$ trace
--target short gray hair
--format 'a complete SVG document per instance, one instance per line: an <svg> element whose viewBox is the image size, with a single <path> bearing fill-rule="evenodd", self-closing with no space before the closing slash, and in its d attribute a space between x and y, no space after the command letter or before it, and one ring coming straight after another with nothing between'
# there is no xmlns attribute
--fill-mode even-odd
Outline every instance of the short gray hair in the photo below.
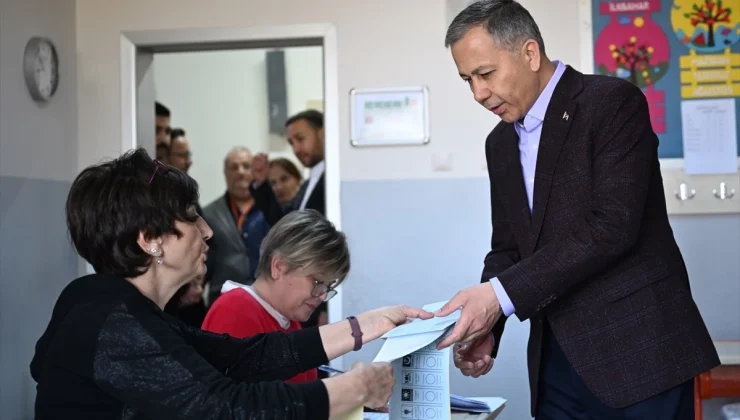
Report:
<svg viewBox="0 0 740 420"><path fill-rule="evenodd" d="M538 43L541 55L546 55L544 42L538 26L528 11L515 0L479 0L471 4L456 16L448 27L445 39L445 47L449 47L459 41L471 29L476 26L485 28L499 46L511 51L517 51L528 39L533 39Z"/></svg>
<svg viewBox="0 0 740 420"><path fill-rule="evenodd" d="M242 146L235 146L227 153L224 159L224 168L227 168L229 163L230 158L233 154L240 153L246 153L250 155L252 155L252 153L250 149L246 147Z"/></svg>
<svg viewBox="0 0 740 420"><path fill-rule="evenodd" d="M350 267L350 255L345 235L337 230L332 223L319 212L310 209L293 211L284 216L272 227L262 243L260 250L260 257L257 269L257 277L264 276L271 279L271 264L274 257L279 256L283 263L287 265L289 271L300 270L306 270L319 281L341 283L349 273Z"/></svg>

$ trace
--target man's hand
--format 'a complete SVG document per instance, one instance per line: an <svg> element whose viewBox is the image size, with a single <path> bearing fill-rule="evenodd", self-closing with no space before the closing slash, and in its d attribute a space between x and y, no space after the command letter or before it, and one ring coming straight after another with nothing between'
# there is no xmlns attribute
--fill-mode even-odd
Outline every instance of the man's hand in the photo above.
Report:
<svg viewBox="0 0 740 420"><path fill-rule="evenodd" d="M257 185L261 185L268 179L269 171L269 162L268 155L264 153L259 153L254 156L252 163L252 171L254 178L254 180Z"/></svg>
<svg viewBox="0 0 740 420"><path fill-rule="evenodd" d="M439 316L447 316L462 307L462 313L453 330L437 347L439 350L459 342L471 342L489 333L498 319L502 314L502 309L490 283L483 283L476 286L461 290L439 310L434 315Z"/></svg>
<svg viewBox="0 0 740 420"><path fill-rule="evenodd" d="M491 369L493 365L493 359L491 356L494 346L494 340L493 335L489 333L470 343L458 343L454 345L453 359L456 367L461 370L463 376L471 376L474 378L487 374Z"/></svg>

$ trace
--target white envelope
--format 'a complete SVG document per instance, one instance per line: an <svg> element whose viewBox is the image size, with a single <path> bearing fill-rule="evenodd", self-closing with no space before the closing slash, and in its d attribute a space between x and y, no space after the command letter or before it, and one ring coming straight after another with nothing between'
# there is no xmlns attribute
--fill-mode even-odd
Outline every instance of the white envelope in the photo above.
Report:
<svg viewBox="0 0 740 420"><path fill-rule="evenodd" d="M444 331L459 320L462 311L459 309L445 317L436 317L426 320L417 319L407 324L396 327L381 337L383 339L399 337L425 333L438 332L437 336L427 342L427 344L435 339ZM447 301L424 305L422 308L429 312L433 312L441 308Z"/></svg>

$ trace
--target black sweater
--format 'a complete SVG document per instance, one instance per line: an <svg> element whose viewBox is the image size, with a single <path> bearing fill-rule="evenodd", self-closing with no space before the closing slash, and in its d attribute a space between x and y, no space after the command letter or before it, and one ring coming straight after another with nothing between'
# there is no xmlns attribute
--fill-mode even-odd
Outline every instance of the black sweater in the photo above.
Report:
<svg viewBox="0 0 740 420"><path fill-rule="evenodd" d="M188 327L162 311L123 277L91 275L76 279L63 290L55 306L50 323L37 344L30 372L38 384L35 408L35 419L248 419L259 418L282 419L328 419L329 403L327 390L321 381L293 384L280 381L327 362L317 327L290 333L268 333L241 340Z"/></svg>

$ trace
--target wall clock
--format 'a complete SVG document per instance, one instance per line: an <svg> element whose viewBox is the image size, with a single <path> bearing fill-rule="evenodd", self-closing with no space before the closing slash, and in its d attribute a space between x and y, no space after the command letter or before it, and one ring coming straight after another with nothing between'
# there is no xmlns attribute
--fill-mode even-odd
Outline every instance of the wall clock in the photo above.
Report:
<svg viewBox="0 0 740 420"><path fill-rule="evenodd" d="M27 88L32 98L38 102L48 102L57 90L59 79L59 73L58 68L59 64L57 52L53 43L50 39L42 37L32 37L26 45L24 53L24 75Z"/></svg>

